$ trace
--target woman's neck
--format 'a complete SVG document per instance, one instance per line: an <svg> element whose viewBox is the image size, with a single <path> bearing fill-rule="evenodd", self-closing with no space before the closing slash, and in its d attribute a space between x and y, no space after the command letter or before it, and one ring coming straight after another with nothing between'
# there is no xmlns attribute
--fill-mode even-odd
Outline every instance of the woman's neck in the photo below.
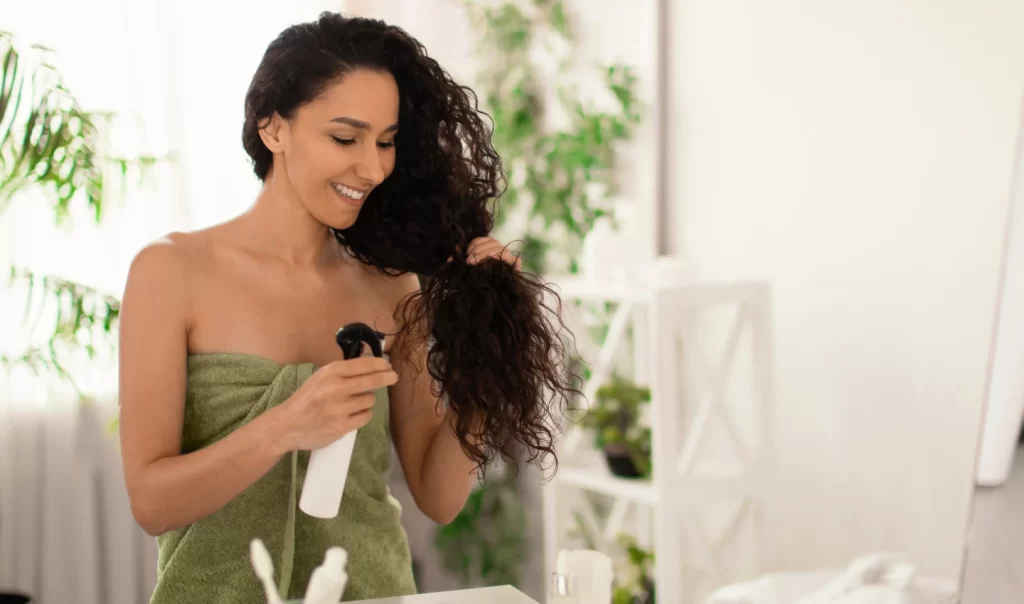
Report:
<svg viewBox="0 0 1024 604"><path fill-rule="evenodd" d="M341 252L340 248L329 228L310 214L291 188L284 183L274 180L272 173L266 180L254 203L239 219L243 224L247 239L263 253L274 256L285 262L296 266L313 267L324 265L336 265Z"/></svg>

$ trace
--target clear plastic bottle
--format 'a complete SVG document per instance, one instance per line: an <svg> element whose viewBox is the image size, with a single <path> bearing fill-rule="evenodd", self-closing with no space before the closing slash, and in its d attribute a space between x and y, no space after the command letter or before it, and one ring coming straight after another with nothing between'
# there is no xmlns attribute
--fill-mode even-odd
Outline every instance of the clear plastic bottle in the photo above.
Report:
<svg viewBox="0 0 1024 604"><path fill-rule="evenodd" d="M552 579L547 600L547 604L582 604L578 597L576 589L576 575L571 573L553 572Z"/></svg>

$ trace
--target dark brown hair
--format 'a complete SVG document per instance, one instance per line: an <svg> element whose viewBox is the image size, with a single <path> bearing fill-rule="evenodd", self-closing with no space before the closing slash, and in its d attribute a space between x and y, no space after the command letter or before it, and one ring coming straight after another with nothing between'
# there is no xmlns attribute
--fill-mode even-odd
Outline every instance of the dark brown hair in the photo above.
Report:
<svg viewBox="0 0 1024 604"><path fill-rule="evenodd" d="M400 28L375 20L323 13L317 21L288 27L268 47L246 94L243 144L261 181L267 177L273 156L259 138L259 125L275 112L286 118L351 69L365 68L390 72L398 84L400 103L394 172L371 193L352 227L334 232L337 239L360 261L390 275L419 274L422 290L401 303L402 331L395 346L427 342L427 368L434 381L436 394L456 413L455 431L465 452L483 468L497 456L513 462L522 454L529 464L553 455L555 416L575 393L576 378L568 368L558 297L537 277L517 270L497 258L469 265L465 253L472 239L488 235L495 224L490 204L500 197L505 184L501 163L471 89L456 84L417 41Z"/></svg>

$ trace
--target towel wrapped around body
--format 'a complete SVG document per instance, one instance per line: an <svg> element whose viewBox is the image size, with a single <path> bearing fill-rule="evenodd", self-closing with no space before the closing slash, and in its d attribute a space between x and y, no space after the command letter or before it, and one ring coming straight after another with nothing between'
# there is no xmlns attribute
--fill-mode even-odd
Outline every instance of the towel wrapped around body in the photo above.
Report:
<svg viewBox="0 0 1024 604"><path fill-rule="evenodd" d="M380 389L371 422L358 431L339 516L329 519L312 518L296 508L310 452L294 452L282 458L268 473L215 513L190 525L158 536L158 582L150 604L191 604L207 602L250 604L264 600L262 587L249 565L249 543L254 538L260 538L272 555L277 579L285 598L301 598L313 570L322 563L327 548L337 545L348 551L346 601L415 594L408 540L400 521L400 507L387 488L386 477L391 461L387 389ZM210 445L285 400L316 370L308 363L282 365L258 356L228 353L208 353L188 356L188 379L182 440L183 455Z"/></svg>

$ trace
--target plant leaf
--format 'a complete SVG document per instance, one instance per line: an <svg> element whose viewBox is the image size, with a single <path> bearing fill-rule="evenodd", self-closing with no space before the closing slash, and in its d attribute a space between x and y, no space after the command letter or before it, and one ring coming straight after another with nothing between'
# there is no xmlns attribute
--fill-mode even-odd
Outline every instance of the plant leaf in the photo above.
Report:
<svg viewBox="0 0 1024 604"><path fill-rule="evenodd" d="M55 218L59 223L69 215L71 203L81 194L98 221L102 214L103 179L100 132L95 122L100 116L83 111L69 90L64 86L61 74L47 58L53 52L43 47L33 46L21 51L12 33L0 32L0 115L0 210L5 209L16 194L29 187L40 187L52 198Z"/></svg>

